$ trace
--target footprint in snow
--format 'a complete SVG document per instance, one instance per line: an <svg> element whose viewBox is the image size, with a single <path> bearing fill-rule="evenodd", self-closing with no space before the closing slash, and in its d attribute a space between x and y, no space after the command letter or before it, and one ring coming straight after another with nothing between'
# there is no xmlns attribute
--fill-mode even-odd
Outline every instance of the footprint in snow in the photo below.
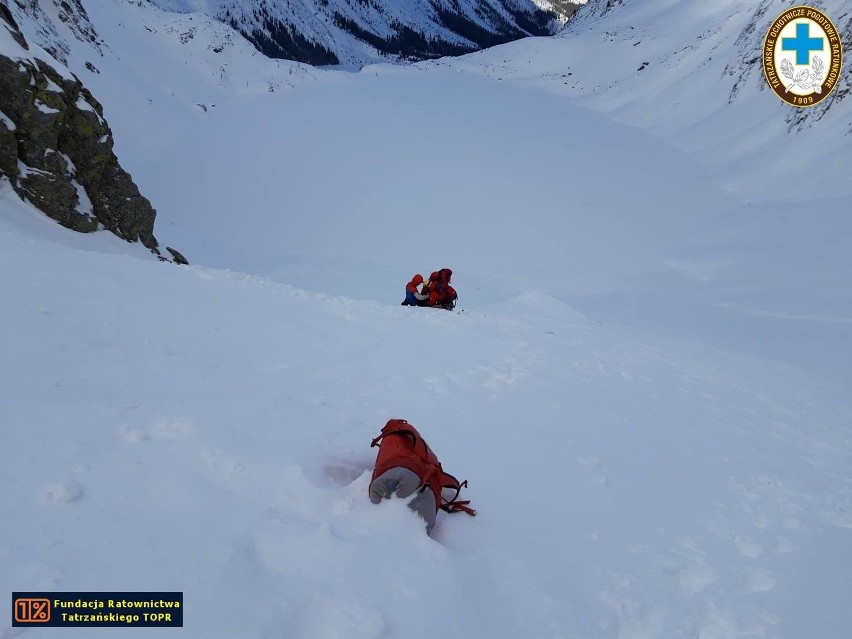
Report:
<svg viewBox="0 0 852 639"><path fill-rule="evenodd" d="M65 575L63 569L56 565L50 564L36 563L38 564L29 564L17 569L14 569L12 575L9 575L11 581L22 591L32 590L37 591L41 590L45 591L55 589L60 583Z"/></svg>
<svg viewBox="0 0 852 639"><path fill-rule="evenodd" d="M763 553L763 547L749 536L736 535L732 541L741 555L748 558L755 558L760 557Z"/></svg>
<svg viewBox="0 0 852 639"><path fill-rule="evenodd" d="M300 636L311 639L377 639L385 634L385 623L380 611L356 601L339 601L321 598L315 601L314 605L306 607L307 613L303 616L301 625L304 632Z"/></svg>
<svg viewBox="0 0 852 639"><path fill-rule="evenodd" d="M49 501L57 503L68 503L75 502L81 499L84 493L84 488L80 483L74 480L70 480L62 483L49 484L45 488L45 495Z"/></svg>
<svg viewBox="0 0 852 639"><path fill-rule="evenodd" d="M346 486L351 484L357 480L367 471L372 471L373 463L365 459L358 460L340 460L327 464L323 469L324 476L332 481L337 486Z"/></svg>
<svg viewBox="0 0 852 639"><path fill-rule="evenodd" d="M194 434L196 430L195 425L187 420L175 418L162 418L154 421L149 427L129 427L125 429L123 435L125 440L130 443L135 444L152 440L158 440L173 441L187 438Z"/></svg>
<svg viewBox="0 0 852 639"><path fill-rule="evenodd" d="M701 593L709 586L716 582L718 576L710 569L703 566L688 568L680 572L679 579L684 594L691 596L697 595Z"/></svg>
<svg viewBox="0 0 852 639"><path fill-rule="evenodd" d="M743 572L743 579L746 590L751 593L764 592L772 590L775 586L777 581L775 577L769 573L759 569L747 568Z"/></svg>

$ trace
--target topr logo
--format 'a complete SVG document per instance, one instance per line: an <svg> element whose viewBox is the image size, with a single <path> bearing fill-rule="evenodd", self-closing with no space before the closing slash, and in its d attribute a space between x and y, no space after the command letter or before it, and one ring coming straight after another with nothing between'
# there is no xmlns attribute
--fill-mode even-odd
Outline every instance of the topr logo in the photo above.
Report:
<svg viewBox="0 0 852 639"><path fill-rule="evenodd" d="M828 96L838 83L842 68L842 45L839 32L829 18L820 10L806 6L797 6L787 10L777 17L771 25L764 40L762 60L765 76L772 90L785 102L796 107L807 107L817 105Z"/></svg>

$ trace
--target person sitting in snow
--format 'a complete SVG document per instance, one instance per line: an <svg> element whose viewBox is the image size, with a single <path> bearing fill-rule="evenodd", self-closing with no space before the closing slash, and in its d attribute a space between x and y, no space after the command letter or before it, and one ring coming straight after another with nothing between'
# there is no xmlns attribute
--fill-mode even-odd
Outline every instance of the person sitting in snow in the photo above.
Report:
<svg viewBox="0 0 852 639"><path fill-rule="evenodd" d="M445 268L432 273L428 282L424 283L424 293L428 293L429 298L426 305L432 307L439 307L448 310L452 310L455 306L458 297L456 291L450 284L451 279L453 272L450 268Z"/></svg>
<svg viewBox="0 0 852 639"><path fill-rule="evenodd" d="M421 292L419 287L423 284L424 280L420 273L414 275L411 281L406 286L406 296L401 305L418 306L422 306L426 304L429 296Z"/></svg>

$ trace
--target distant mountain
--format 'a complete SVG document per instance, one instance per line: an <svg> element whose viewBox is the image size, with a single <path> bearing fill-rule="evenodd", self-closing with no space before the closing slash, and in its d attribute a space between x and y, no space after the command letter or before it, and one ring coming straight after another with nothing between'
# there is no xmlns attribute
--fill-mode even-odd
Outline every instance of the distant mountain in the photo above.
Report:
<svg viewBox="0 0 852 639"><path fill-rule="evenodd" d="M790 0L762 0L750 3L722 0L706 7L699 3L684 3L678 7L669 8L646 0L589 0L563 35L570 38L601 31L612 43L613 50L628 45L637 53L631 57L644 69L680 67L685 71L681 77L674 76L668 84L672 86L683 78L694 78L713 93L724 92L729 103L752 97L755 91L769 90L764 80L760 54L767 29L773 19L791 7L801 3ZM784 109L791 129L801 130L822 119L828 112L852 93L852 74L845 72L841 77L837 87L831 96L811 109ZM811 4L827 12L839 31L846 56L852 48L852 4L844 0L822 0ZM720 78L704 77L705 69L716 70L723 61L724 67ZM654 52L640 54L650 47ZM671 44L659 46L667 40Z"/></svg>
<svg viewBox="0 0 852 639"><path fill-rule="evenodd" d="M690 154L717 174L726 186L762 197L775 197L791 191L796 198L821 189L825 183L848 189L849 136L852 132L852 77L848 70L848 56L852 48L852 4L847 0L822 0L813 3L831 18L841 37L846 57L844 70L833 92L817 106L797 109L779 100L764 77L761 60L762 43L773 20L796 3L792 0L685 2L660 2L656 0L589 0L556 37L514 42L471 56L422 63L494 77L531 83L615 119L654 133ZM810 162L822 157L833 159L820 165L820 171L802 170L804 157Z"/></svg>
<svg viewBox="0 0 852 639"><path fill-rule="evenodd" d="M241 33L260 51L269 57L288 59L319 65L340 64L358 64L383 60L408 61L462 54L529 36L551 35L560 29L579 5L568 0L226 0L152 0L157 6L173 12L206 14L228 24Z"/></svg>

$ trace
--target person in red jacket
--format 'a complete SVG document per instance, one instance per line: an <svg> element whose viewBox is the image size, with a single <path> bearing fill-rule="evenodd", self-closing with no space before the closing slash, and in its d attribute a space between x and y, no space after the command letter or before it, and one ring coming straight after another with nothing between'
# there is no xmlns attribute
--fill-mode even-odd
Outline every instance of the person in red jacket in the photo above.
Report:
<svg viewBox="0 0 852 639"><path fill-rule="evenodd" d="M425 281L420 273L414 275L411 281L406 286L406 296L401 305L418 306L422 306L426 305L428 298L428 294L421 293L419 287Z"/></svg>
<svg viewBox="0 0 852 639"><path fill-rule="evenodd" d="M452 270L448 268L444 268L437 272L433 273L428 284L429 297L427 305L434 307L440 307L451 311L455 306L457 298L457 293L450 283L452 275Z"/></svg>

